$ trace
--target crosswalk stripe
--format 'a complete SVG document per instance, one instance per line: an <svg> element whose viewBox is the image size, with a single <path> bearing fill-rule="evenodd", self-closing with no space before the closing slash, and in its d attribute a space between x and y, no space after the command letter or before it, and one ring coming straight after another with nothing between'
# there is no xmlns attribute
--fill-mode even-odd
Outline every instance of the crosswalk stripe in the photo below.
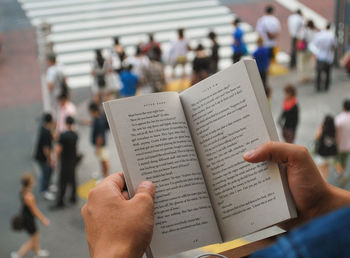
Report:
<svg viewBox="0 0 350 258"><path fill-rule="evenodd" d="M105 56L108 56L113 43L113 37L118 36L128 55L134 54L136 45L147 40L147 33L153 32L156 40L161 43L165 61L170 47L170 41L176 38L176 30L181 27L186 29L185 34L191 46L196 47L198 43L202 43L207 49L212 45L207 36L210 29L217 33L217 39L220 45L219 55L220 59L219 66L222 70L231 64L232 48L232 33L233 29L231 23L236 15L231 13L228 8L220 4L220 0L193 0L189 1L183 0L130 0L126 1L120 0L19 0L30 19L33 25L39 25L43 20L51 24L51 33L47 39L53 43L53 49L57 56L58 63L61 63L71 88L80 87L87 87L91 85L91 63L94 58L94 49L102 49ZM256 47L257 34L249 24L242 23L241 27L246 32L244 38L251 53ZM191 64L187 63L185 71L190 75L191 69ZM283 60L289 57L280 53L278 59ZM188 53L188 60L194 59L194 53ZM166 74L170 73L172 67L166 66Z"/></svg>

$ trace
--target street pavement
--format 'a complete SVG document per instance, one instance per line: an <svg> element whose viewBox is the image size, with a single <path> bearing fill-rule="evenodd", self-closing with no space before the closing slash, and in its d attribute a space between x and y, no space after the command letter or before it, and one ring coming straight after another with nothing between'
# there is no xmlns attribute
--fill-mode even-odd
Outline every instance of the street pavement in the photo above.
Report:
<svg viewBox="0 0 350 258"><path fill-rule="evenodd" d="M21 174L26 171L36 173L37 169L32 159L32 155L38 128L38 123L42 108L40 92L39 68L36 60L35 37L34 30L29 24L14 1L6 0L0 0L0 5L6 7L4 11L9 10L14 10L10 19L17 17L22 21L19 25L8 21L0 29L4 37L4 46L3 51L0 55L0 160L1 167L0 194L0 258L8 258L11 251L16 250L27 238L26 233L17 233L10 230L9 222L11 217L18 211L20 206L19 195L19 182ZM283 76L270 78L270 84L272 91L271 110L276 121L282 109L283 87L289 83L297 84L301 116L300 125L297 132L296 143L306 145L311 151L314 135L325 114L331 114L335 115L341 111L342 101L346 98L350 98L350 90L349 77L340 69L334 69L333 74L332 86L328 93L315 93L313 83L298 85L296 71ZM83 258L88 257L88 250L84 233L84 225L79 211L85 200L81 197L78 204L59 211L54 212L49 210L50 203L39 196L36 188L35 193L39 207L51 221L50 227L45 228L40 224L41 240L42 248L48 249L54 258L69 257ZM80 137L79 148L84 155L84 159L78 169L78 180L81 187L85 186L87 182L91 182L92 174L99 170L98 164L89 141L90 127L78 125L77 129ZM72 100L78 106L78 119L88 119L87 106L91 96L90 89L73 89ZM108 144L112 171L121 171L121 166L110 134ZM202 251L195 251L179 257L192 257ZM332 171L330 180L333 184L337 183L334 171ZM84 197L89 186L82 190L81 196ZM350 189L349 182L345 188ZM31 253L25 257L32 257ZM21 40L21 35L26 37ZM281 48L287 48L286 44Z"/></svg>

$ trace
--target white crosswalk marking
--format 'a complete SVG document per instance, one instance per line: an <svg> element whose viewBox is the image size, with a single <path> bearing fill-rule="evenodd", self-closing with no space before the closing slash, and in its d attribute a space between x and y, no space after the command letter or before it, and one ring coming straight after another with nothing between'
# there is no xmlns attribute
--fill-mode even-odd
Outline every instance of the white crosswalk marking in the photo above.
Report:
<svg viewBox="0 0 350 258"><path fill-rule="evenodd" d="M176 37L176 29L182 27L186 29L186 37L190 40L190 45L194 47L200 42L206 47L210 48L210 43L207 37L209 30L214 30L218 36L218 41L221 47L219 52L220 60L219 67L222 69L230 65L232 52L231 46L233 29L231 23L235 15L226 7L221 5L218 0L133 0L124 1L120 0L18 0L33 24L37 25L44 21L52 25L51 33L47 39L53 43L58 62L61 64L68 79L68 84L73 88L90 86L91 82L90 70L92 61L94 57L94 49L103 49L106 56L112 46L113 37L119 36L122 44L125 46L127 54L134 54L135 46L141 41L146 42L148 33L153 32L156 40L161 43L164 54L170 49L170 41ZM254 51L257 35L250 25L243 23L242 27L245 32L245 41L247 42L249 51ZM188 63L185 70L190 73L192 67ZM286 55L280 54L279 59L286 60ZM189 60L193 59L193 53L189 53ZM166 67L168 73L170 67Z"/></svg>

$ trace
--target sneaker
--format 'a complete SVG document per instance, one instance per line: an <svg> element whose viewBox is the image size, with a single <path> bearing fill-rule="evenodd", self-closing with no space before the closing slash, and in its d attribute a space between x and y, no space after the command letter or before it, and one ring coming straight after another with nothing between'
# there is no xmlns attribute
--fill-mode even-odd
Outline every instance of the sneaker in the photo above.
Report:
<svg viewBox="0 0 350 258"><path fill-rule="evenodd" d="M52 185L49 186L49 191L52 193L57 193L58 191L58 190L57 186L52 184Z"/></svg>
<svg viewBox="0 0 350 258"><path fill-rule="evenodd" d="M49 201L54 201L55 199L55 195L53 193L46 191L46 193L45 191L43 195L44 199L45 199Z"/></svg>
<svg viewBox="0 0 350 258"><path fill-rule="evenodd" d="M18 252L11 252L11 258L19 258L18 254L16 253Z"/></svg>
<svg viewBox="0 0 350 258"><path fill-rule="evenodd" d="M39 258L40 257L49 257L50 254L48 250L45 250L41 249L40 251L39 249L38 255L34 256L35 257Z"/></svg>

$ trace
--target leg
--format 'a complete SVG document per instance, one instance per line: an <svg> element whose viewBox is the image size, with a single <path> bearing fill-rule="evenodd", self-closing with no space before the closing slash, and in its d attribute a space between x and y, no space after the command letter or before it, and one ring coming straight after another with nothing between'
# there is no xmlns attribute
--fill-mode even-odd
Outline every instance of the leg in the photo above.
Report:
<svg viewBox="0 0 350 258"><path fill-rule="evenodd" d="M102 160L101 163L102 170L102 174L104 178L108 176L109 172L109 164L108 160Z"/></svg>
<svg viewBox="0 0 350 258"><path fill-rule="evenodd" d="M33 243L34 243L33 237L34 235L30 237L30 239L21 246L17 253L18 256L21 257L25 256L33 247Z"/></svg>
<svg viewBox="0 0 350 258"><path fill-rule="evenodd" d="M60 172L59 185L59 191L56 205L59 206L63 206L64 204L64 197L66 189L67 184L67 180L66 175L62 174L63 170L63 168Z"/></svg>
<svg viewBox="0 0 350 258"><path fill-rule="evenodd" d="M295 37L293 37L291 41L291 49L290 64L290 68L292 69L296 67L296 62L297 48L296 50L297 38Z"/></svg>
<svg viewBox="0 0 350 258"><path fill-rule="evenodd" d="M325 62L324 65L324 70L326 78L325 81L325 90L328 91L330 83L331 69L331 64Z"/></svg>
<svg viewBox="0 0 350 258"><path fill-rule="evenodd" d="M262 81L262 82L265 88L266 86L266 71L259 71Z"/></svg>
<svg viewBox="0 0 350 258"><path fill-rule="evenodd" d="M318 91L319 92L321 88L320 87L321 81L322 65L320 61L317 61L316 68L316 79L315 84L316 82L315 87L317 92Z"/></svg>
<svg viewBox="0 0 350 258"><path fill-rule="evenodd" d="M39 163L41 170L41 177L40 184L41 182L40 188L40 192L45 192L49 189L48 188L50 181L52 173L52 168L46 163L48 162L41 162Z"/></svg>
<svg viewBox="0 0 350 258"><path fill-rule="evenodd" d="M76 197L76 181L75 168L73 168L71 175L70 186L71 184L71 196L70 201L73 203L75 203L77 198Z"/></svg>
<svg viewBox="0 0 350 258"><path fill-rule="evenodd" d="M33 240L33 250L36 256L37 255L38 255L40 247L39 238L39 233L37 232L32 236Z"/></svg>

